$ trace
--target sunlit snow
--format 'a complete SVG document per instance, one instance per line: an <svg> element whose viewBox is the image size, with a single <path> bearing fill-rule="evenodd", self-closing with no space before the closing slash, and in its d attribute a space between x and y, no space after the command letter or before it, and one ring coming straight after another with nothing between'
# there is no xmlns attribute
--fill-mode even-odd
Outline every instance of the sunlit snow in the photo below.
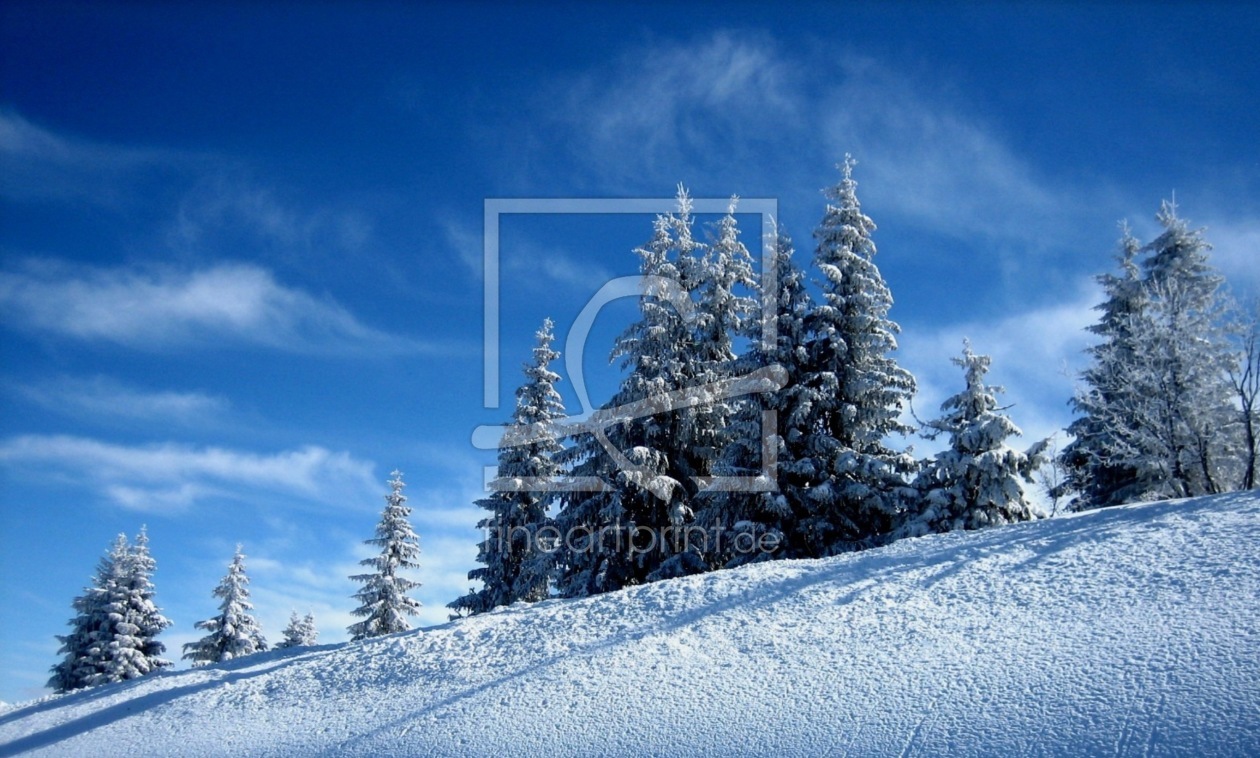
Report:
<svg viewBox="0 0 1260 758"><path fill-rule="evenodd" d="M1260 749L1260 494L1247 493L1108 509L1054 520L901 541L890 547L818 561L781 561L651 584L597 597L520 605L431 628L361 642L265 653L227 664L174 672L17 706L0 714L0 754L189 755L867 755L1247 755Z"/></svg>

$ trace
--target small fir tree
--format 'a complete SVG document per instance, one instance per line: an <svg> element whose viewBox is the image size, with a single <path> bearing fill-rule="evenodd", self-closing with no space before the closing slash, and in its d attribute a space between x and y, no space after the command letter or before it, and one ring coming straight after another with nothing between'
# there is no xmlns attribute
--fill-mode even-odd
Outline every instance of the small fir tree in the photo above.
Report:
<svg viewBox="0 0 1260 758"><path fill-rule="evenodd" d="M405 486L401 472L394 470L389 483L392 492L384 497L387 503L373 537L364 543L381 548L379 556L362 560L361 565L372 567L374 572L350 577L354 581L363 583L363 588L353 596L362 605L352 612L364 619L347 628L353 641L409 630L408 616L415 616L422 605L405 593L421 585L400 575L399 571L418 568L419 540L409 521L411 509L405 505L407 498L401 493Z"/></svg>
<svg viewBox="0 0 1260 758"><path fill-rule="evenodd" d="M298 616L297 611L292 611L287 627L283 631L283 640L276 645L277 649L311 646L317 644L318 633L315 626L313 615L309 613L302 617Z"/></svg>
<svg viewBox="0 0 1260 758"><path fill-rule="evenodd" d="M268 645L257 621L252 614L253 606L249 599L248 579L242 546L238 545L227 573L212 593L221 600L218 614L212 618L195 623L196 628L206 630L209 634L197 641L185 644L183 658L191 661L196 666L227 661L267 650Z"/></svg>
<svg viewBox="0 0 1260 758"><path fill-rule="evenodd" d="M156 562L149 553L147 530L143 527L126 554L117 597L111 605L111 618L115 620L114 663L110 681L133 679L172 664L162 657L166 648L156 637L173 623L164 616L154 602L155 592L151 577L156 568Z"/></svg>
<svg viewBox="0 0 1260 758"><path fill-rule="evenodd" d="M1022 432L999 408L996 397L1003 389L983 382L991 362L989 356L975 355L967 343L961 357L951 360L965 372L966 389L942 403L943 417L926 423L929 439L947 433L950 446L925 465L916 481L921 494L917 511L912 513L899 530L901 536L918 536L926 533L979 528L1028 520L1037 515L1025 497L1023 482L1033 483L1033 473L1043 462L1048 440L1039 442L1026 452L1019 452L1007 446L1006 441Z"/></svg>

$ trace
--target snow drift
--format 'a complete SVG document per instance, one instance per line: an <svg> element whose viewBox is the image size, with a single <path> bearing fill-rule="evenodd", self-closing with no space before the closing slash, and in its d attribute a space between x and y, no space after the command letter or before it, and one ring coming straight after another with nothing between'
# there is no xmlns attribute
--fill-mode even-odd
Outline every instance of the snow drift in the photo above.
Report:
<svg viewBox="0 0 1260 758"><path fill-rule="evenodd" d="M978 532L905 540L887 548L817 561L777 562L648 585L585 600L559 600L509 608L433 628L360 642L262 654L228 664L169 673L12 707L0 715L0 754L199 755L747 755L900 754L1244 755L1260 750L1260 495L1237 494L1119 508Z"/></svg>

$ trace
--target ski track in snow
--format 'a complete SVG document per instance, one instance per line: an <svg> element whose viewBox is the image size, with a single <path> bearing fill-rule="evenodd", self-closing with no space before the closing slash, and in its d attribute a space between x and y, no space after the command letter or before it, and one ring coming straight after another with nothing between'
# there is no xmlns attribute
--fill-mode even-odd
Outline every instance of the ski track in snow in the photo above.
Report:
<svg viewBox="0 0 1260 758"><path fill-rule="evenodd" d="M149 677L0 710L0 755L448 755L452 756L687 755L1105 755L1260 755L1260 636L1255 628L1260 595L1260 495L1250 493L1125 507L979 532L906 540L882 549L817 561L781 561L647 585L593 598L517 606L423 630L363 642L266 653L231 663Z"/></svg>

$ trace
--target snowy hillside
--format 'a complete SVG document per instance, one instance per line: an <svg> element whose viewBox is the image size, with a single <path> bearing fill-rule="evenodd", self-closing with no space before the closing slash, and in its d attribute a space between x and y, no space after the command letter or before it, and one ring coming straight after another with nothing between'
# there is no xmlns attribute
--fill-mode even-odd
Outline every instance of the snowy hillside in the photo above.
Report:
<svg viewBox="0 0 1260 758"><path fill-rule="evenodd" d="M0 715L0 754L201 755L881 755L1255 755L1260 745L1260 496L1236 494L1188 501L1129 506L1051 521L899 542L890 548L819 561L780 562L648 585L600 597L511 608L429 629L365 642L263 654L228 665L171 673L16 707Z"/></svg>

